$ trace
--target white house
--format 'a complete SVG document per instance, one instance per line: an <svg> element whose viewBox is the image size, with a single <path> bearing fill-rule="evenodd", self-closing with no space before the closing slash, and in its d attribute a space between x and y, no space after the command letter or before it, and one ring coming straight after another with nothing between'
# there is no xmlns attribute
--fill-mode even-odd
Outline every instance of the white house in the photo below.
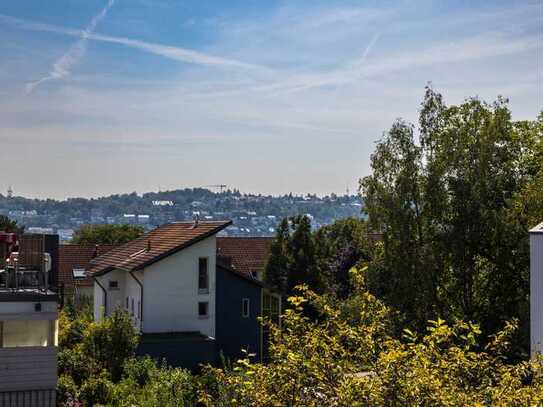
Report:
<svg viewBox="0 0 543 407"><path fill-rule="evenodd" d="M125 308L132 317L136 328L141 335L139 353L168 359L171 364L193 367L200 363L215 362L220 352L235 357L242 348L248 348L259 355L263 340L258 318L262 313L263 296L279 303L278 297L263 290L263 284L252 275L236 268L232 261L227 261L217 253L217 233L230 225L231 221L177 222L159 227L139 238L113 249L91 261L88 273L94 280L94 314L97 321L105 315L110 315L118 308Z"/></svg>
<svg viewBox="0 0 543 407"><path fill-rule="evenodd" d="M532 355L537 352L543 353L543 263L543 223L542 223L530 230L530 313L531 351Z"/></svg>

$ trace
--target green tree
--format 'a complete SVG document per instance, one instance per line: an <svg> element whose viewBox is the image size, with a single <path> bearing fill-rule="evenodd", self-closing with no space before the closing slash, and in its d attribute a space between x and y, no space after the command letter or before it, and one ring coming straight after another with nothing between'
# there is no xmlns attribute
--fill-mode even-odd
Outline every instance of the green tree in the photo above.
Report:
<svg viewBox="0 0 543 407"><path fill-rule="evenodd" d="M383 232L382 252L371 266L370 287L390 304L403 312L407 321L420 329L437 315L480 322L485 332L496 332L505 321L515 317L520 319L520 334L526 345L528 316L528 231L531 219L542 218L541 205L527 205L537 199L537 183L542 173L541 154L542 122L513 122L505 99L500 98L491 105L471 98L459 106L445 106L440 95L427 87L419 121L419 142L415 139L413 126L401 121L396 122L380 142L371 158L372 174L361 180L361 190L371 229Z"/></svg>
<svg viewBox="0 0 543 407"><path fill-rule="evenodd" d="M6 232L9 233L22 233L24 230L24 226L19 226L15 220L12 220L6 216L2 215L0 215L0 231Z"/></svg>
<svg viewBox="0 0 543 407"><path fill-rule="evenodd" d="M368 241L365 220L357 218L339 219L329 225L323 227L316 231L314 235L316 257L318 270L327 291L333 293L342 298L347 297L350 293L352 288L350 282L349 272L351 268L356 266L364 261L368 261L370 258L369 250L370 242Z"/></svg>
<svg viewBox="0 0 543 407"><path fill-rule="evenodd" d="M264 280L267 285L277 291L282 293L287 291L288 266L289 262L287 254L287 249L290 238L288 218L284 218L279 225L274 239L271 245L269 258L264 271Z"/></svg>
<svg viewBox="0 0 543 407"><path fill-rule="evenodd" d="M291 234L288 248L289 270L287 278L287 292L292 293L295 287L301 284L306 284L314 290L321 290L321 281L318 272L316 262L316 257L314 240L311 229L311 222L308 216L297 216L290 219Z"/></svg>
<svg viewBox="0 0 543 407"><path fill-rule="evenodd" d="M139 237L144 233L143 227L136 225L83 225L80 229L75 232L72 241L73 244L83 244L87 245L102 244L123 244Z"/></svg>
<svg viewBox="0 0 543 407"><path fill-rule="evenodd" d="M284 294L290 294L296 285L303 284L308 284L311 288L319 290L321 286L321 280L318 274L314 241L313 235L311 229L311 220L306 216L297 216L283 219L278 228L276 236L271 248L271 253L264 274L264 280L271 287Z"/></svg>

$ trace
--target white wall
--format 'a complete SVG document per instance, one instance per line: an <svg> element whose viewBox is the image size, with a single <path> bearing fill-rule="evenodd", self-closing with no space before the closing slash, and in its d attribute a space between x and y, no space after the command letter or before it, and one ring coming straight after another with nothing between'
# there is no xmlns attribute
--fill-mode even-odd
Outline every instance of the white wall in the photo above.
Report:
<svg viewBox="0 0 543 407"><path fill-rule="evenodd" d="M104 301L104 293L101 287L95 282L94 285L94 312L95 320L100 321L104 311L106 315L110 315L117 307L124 307L124 302L126 287L126 282L127 272L119 270L114 270L104 275L96 277L95 278L105 290L107 294L107 301ZM109 289L109 281L117 281L118 285L118 289ZM103 308L106 303L107 309Z"/></svg>
<svg viewBox="0 0 543 407"><path fill-rule="evenodd" d="M143 332L149 333L198 331L211 337L215 337L215 304L216 242L215 235L197 243L152 265L144 270ZM208 257L209 287L209 294L198 294L198 263L200 257ZM209 317L205 319L198 318L198 304L201 300L209 303L208 307Z"/></svg>
<svg viewBox="0 0 543 407"><path fill-rule="evenodd" d="M543 222L530 231L530 303L531 325L531 353L539 352L543 353Z"/></svg>

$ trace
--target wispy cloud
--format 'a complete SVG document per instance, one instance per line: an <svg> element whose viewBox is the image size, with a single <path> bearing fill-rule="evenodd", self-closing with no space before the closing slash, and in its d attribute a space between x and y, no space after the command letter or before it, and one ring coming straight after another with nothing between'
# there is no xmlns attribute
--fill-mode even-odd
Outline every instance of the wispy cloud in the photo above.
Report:
<svg viewBox="0 0 543 407"><path fill-rule="evenodd" d="M58 80L70 75L72 67L79 62L86 52L86 45L89 37L94 31L100 22L107 14L110 8L113 6L114 0L108 0L108 2L100 12L93 17L87 27L79 33L80 39L71 46L69 50L56 61L47 75L36 81L28 83L25 87L27 94L31 93L36 87L45 82L51 80Z"/></svg>
<svg viewBox="0 0 543 407"><path fill-rule="evenodd" d="M268 74L272 71L266 67L212 55L185 48L121 37L94 33L94 29L99 21L104 16L113 0L110 1L105 9L93 19L94 24L91 23L83 33L79 30L31 21L0 14L0 21L25 30L57 33L81 38L68 52L56 62L53 70L48 76L34 83L34 86L43 81L57 78L54 74L65 72L64 66L68 63L70 68L73 64L69 61L80 59L85 50L86 41L90 40L117 44L136 49L180 62L206 66L214 66L226 68L236 68L250 70ZM54 68L61 62L59 69Z"/></svg>

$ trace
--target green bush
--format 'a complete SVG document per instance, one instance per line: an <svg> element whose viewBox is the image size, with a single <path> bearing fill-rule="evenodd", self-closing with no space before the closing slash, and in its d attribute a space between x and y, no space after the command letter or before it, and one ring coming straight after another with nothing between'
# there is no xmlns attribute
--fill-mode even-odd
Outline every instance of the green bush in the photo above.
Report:
<svg viewBox="0 0 543 407"><path fill-rule="evenodd" d="M342 303L301 288L300 295L289 299L291 307L284 313L281 330L272 326L271 361L266 365L254 363L247 358L238 361L232 369L208 368L200 383L199 400L207 406L363 406L515 406L540 405L543 401L543 374L541 360L512 364L504 357L510 345L510 340L517 327L515 321L506 325L505 329L488 340L488 344L482 351L478 343L481 333L477 325L461 322L449 325L442 320L430 321L426 334L421 336L406 330L402 338L395 338L386 333L391 313L383 304L364 289L363 274L355 272L354 276L358 281L347 315ZM309 305L320 313L317 321L306 318L304 308ZM356 310L352 308L352 302L357 304Z"/></svg>
<svg viewBox="0 0 543 407"><path fill-rule="evenodd" d="M138 344L139 337L133 325L131 317L124 310L118 309L111 315L99 322L91 323L87 328L82 339L82 350L84 354L89 355L98 368L107 370L110 374L113 381L118 381L121 377L125 360L134 355L135 350Z"/></svg>
<svg viewBox="0 0 543 407"><path fill-rule="evenodd" d="M106 405L110 403L113 392L113 385L109 378L107 371L103 371L97 376L92 376L83 383L79 392L79 400L89 406L100 404Z"/></svg>
<svg viewBox="0 0 543 407"><path fill-rule="evenodd" d="M57 401L62 404L66 403L72 400L76 397L78 393L78 389L76 384L71 376L65 374L59 376L57 384Z"/></svg>

